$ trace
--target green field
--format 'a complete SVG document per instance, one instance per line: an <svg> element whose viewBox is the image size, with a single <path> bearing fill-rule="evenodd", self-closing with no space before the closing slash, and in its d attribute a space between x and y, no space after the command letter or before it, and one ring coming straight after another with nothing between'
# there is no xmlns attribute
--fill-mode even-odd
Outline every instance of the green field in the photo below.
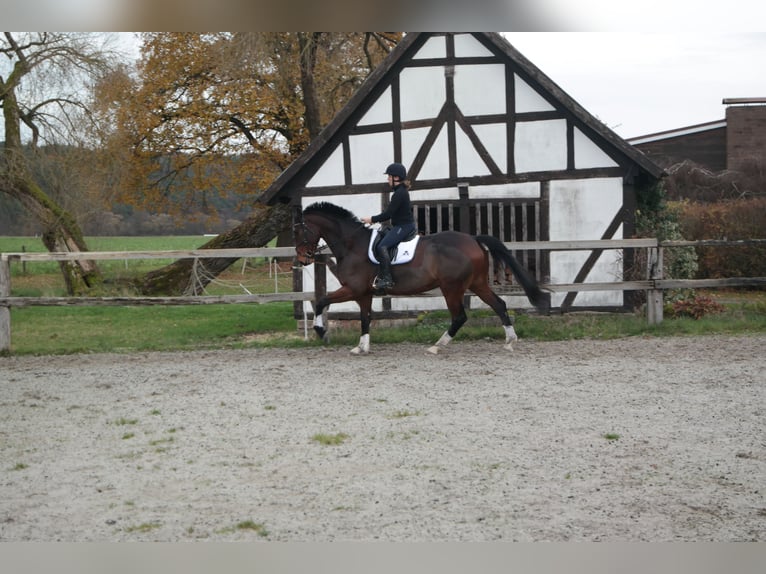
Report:
<svg viewBox="0 0 766 574"><path fill-rule="evenodd" d="M29 307L12 309L12 354L61 354L81 352L118 352L271 346L308 346L321 344L312 337L306 341L293 318L293 303L215 305L102 307ZM579 313L544 317L523 314L517 317L516 329L520 337L532 340L563 340L579 338L612 338L634 336L701 335L727 333L766 333L766 291L711 291L706 293L724 305L724 312L697 319L667 317L661 325L649 326L643 313L630 314ZM292 291L290 264L279 275L270 276L270 267L265 261L239 260L208 289L211 294L257 292ZM55 263L29 263L24 269L19 262L12 265L12 296L56 296L65 294L63 281ZM417 324L405 327L371 330L372 344L409 342L432 345L450 324L447 312L422 313ZM197 248L207 240L201 237L88 238L89 248L100 251L169 250ZM455 341L471 339L502 339L503 331L494 317L487 320L488 311L474 311ZM105 276L110 278L140 275L170 262L153 260L137 261L111 261L112 267L101 265ZM0 237L0 252L45 251L38 239ZM352 347L358 342L359 333L354 328L332 332L331 345Z"/></svg>
<svg viewBox="0 0 766 574"><path fill-rule="evenodd" d="M208 287L208 293L212 295L254 293L269 293L277 290L292 291L292 279L287 271L289 263L283 262L281 272L275 277L270 273L267 261L263 257L238 261ZM66 296L66 288L57 262L14 262L11 266L12 296ZM211 237L195 236L158 236L154 237L90 237L85 240L91 251L164 251L197 249L209 241ZM105 279L104 295L122 296L130 294L125 287L132 279L172 263L175 259L126 259L122 260L100 260L98 265ZM0 237L0 252L46 252L40 238L22 237Z"/></svg>

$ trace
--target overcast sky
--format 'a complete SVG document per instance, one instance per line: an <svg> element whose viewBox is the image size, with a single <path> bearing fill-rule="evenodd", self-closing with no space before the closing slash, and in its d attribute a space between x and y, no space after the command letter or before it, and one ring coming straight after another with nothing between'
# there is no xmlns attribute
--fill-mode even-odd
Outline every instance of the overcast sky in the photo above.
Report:
<svg viewBox="0 0 766 574"><path fill-rule="evenodd" d="M766 33L739 32L722 34L702 31L677 33L528 33L524 32L504 34L510 43L581 105L622 137L627 138L723 119L725 114L724 98L741 97L766 97Z"/></svg>
<svg viewBox="0 0 766 574"><path fill-rule="evenodd" d="M766 32L713 33L708 30L676 33L594 32L510 32L504 34L510 43L581 105L622 137L629 138L722 119L726 116L723 98L744 97L766 97Z"/></svg>

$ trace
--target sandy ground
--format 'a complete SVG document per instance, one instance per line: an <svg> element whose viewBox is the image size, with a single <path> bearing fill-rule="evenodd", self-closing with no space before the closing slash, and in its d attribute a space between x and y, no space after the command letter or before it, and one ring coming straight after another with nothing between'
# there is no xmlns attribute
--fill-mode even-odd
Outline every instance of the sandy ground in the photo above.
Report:
<svg viewBox="0 0 766 574"><path fill-rule="evenodd" d="M346 349L326 348L0 358L0 541L187 541L206 540L313 541L741 541L766 540L766 336L630 339L613 341L519 342L510 354L497 342L453 342L443 354L432 356L420 345L373 346L369 356L351 357ZM315 435L340 436L340 444L322 444Z"/></svg>

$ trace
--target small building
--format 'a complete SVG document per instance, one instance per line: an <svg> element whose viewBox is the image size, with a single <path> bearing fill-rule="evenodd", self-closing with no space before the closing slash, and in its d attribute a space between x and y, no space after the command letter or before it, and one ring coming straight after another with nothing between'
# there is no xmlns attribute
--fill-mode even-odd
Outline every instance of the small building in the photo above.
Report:
<svg viewBox="0 0 766 574"><path fill-rule="evenodd" d="M766 98L727 98L722 100L726 108L724 119L631 138L626 141L665 169L684 162L692 162L712 172L719 172L724 170L745 171L757 165L766 165Z"/></svg>
<svg viewBox="0 0 766 574"><path fill-rule="evenodd" d="M491 234L506 242L554 240L622 239L633 236L636 195L663 175L663 169L617 135L577 103L498 33L416 33L407 35L310 146L277 178L263 196L268 203L285 202L295 206L296 219L304 207L316 201L336 202L361 217L380 212L390 196L382 171L389 162L400 162L408 166L413 206L420 233L427 234L449 229L475 234ZM523 250L515 255L542 282L563 283L620 281L629 255L617 250L545 252ZM553 295L553 308L621 308L626 304L621 291L591 291ZM441 298L384 298L375 299L374 312L409 313L446 306ZM505 299L512 309L530 306L524 296L508 295ZM302 276L306 291L314 290L311 267ZM355 303L332 306L331 312L358 311ZM326 287L331 291L339 285L332 276ZM480 305L478 298L472 298L469 305Z"/></svg>

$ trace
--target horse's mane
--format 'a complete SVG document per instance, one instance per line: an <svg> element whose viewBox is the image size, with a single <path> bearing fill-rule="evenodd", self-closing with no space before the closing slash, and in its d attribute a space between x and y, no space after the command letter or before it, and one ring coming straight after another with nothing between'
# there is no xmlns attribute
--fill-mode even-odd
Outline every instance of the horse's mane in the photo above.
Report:
<svg viewBox="0 0 766 574"><path fill-rule="evenodd" d="M347 209L329 202L317 202L306 207L303 212L304 215L313 214L323 214L332 216L338 219L345 220L355 223L362 223L359 219Z"/></svg>

